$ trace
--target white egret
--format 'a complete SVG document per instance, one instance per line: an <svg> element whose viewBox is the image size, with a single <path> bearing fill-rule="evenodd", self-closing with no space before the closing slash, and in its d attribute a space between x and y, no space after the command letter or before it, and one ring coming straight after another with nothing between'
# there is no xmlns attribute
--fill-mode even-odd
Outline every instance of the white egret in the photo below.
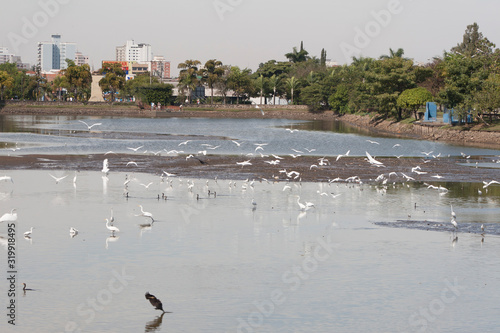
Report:
<svg viewBox="0 0 500 333"><path fill-rule="evenodd" d="M90 131L92 127L97 126L99 126L103 124L101 123L95 123L91 125L90 125L87 123L81 120L77 120L80 122L86 125L89 131Z"/></svg>
<svg viewBox="0 0 500 333"><path fill-rule="evenodd" d="M370 143L379 145L381 143L371 140L365 140Z"/></svg>
<svg viewBox="0 0 500 333"><path fill-rule="evenodd" d="M350 150L349 150L344 154L340 154L336 157L336 161L338 161L340 158L348 156L350 152Z"/></svg>
<svg viewBox="0 0 500 333"><path fill-rule="evenodd" d="M238 142L234 140L231 141L239 147L241 146L241 143Z"/></svg>
<svg viewBox="0 0 500 333"><path fill-rule="evenodd" d="M109 171L109 164L108 159L104 159L103 162L103 167L101 171L107 175L108 175Z"/></svg>
<svg viewBox="0 0 500 333"><path fill-rule="evenodd" d="M78 230L76 228L72 227L70 227L70 235L72 238L76 236L78 234Z"/></svg>
<svg viewBox="0 0 500 333"><path fill-rule="evenodd" d="M300 196L297 196L297 203L299 206L299 210L304 212L305 211L309 208L304 204L300 202Z"/></svg>
<svg viewBox="0 0 500 333"><path fill-rule="evenodd" d="M136 152L141 148L145 146L142 145L140 146L135 148L131 147L127 147L127 149L131 150L135 152Z"/></svg>
<svg viewBox="0 0 500 333"><path fill-rule="evenodd" d="M366 155L370 164L378 166L384 166L383 163L376 160L367 152L366 151Z"/></svg>
<svg viewBox="0 0 500 333"><path fill-rule="evenodd" d="M493 184L500 184L500 182L493 180L489 182L487 182L483 181L484 186L483 187L483 188L487 188L489 186Z"/></svg>
<svg viewBox="0 0 500 333"><path fill-rule="evenodd" d="M0 176L0 181L11 181L13 184L13 180L10 176L6 176L7 175L3 176Z"/></svg>
<svg viewBox="0 0 500 333"><path fill-rule="evenodd" d="M186 144L190 142L193 140L186 140L186 141L179 143L178 146L184 145L188 145Z"/></svg>
<svg viewBox="0 0 500 333"><path fill-rule="evenodd" d="M482 232L484 232L484 224L482 224L481 227L480 227Z"/></svg>
<svg viewBox="0 0 500 333"><path fill-rule="evenodd" d="M455 227L453 228L458 229L458 225L454 217L451 218L451 224Z"/></svg>
<svg viewBox="0 0 500 333"><path fill-rule="evenodd" d="M32 232L34 228L35 227L31 227L30 230L25 232L24 235L26 237L27 237L31 236Z"/></svg>
<svg viewBox="0 0 500 333"><path fill-rule="evenodd" d="M62 177L56 177L51 174L49 174L55 181L57 185L61 180L62 180L66 178L68 176L66 175Z"/></svg>
<svg viewBox="0 0 500 333"><path fill-rule="evenodd" d="M246 165L251 165L253 164L249 161L251 160L247 160L247 161L240 162L236 162L237 165L241 165L242 167Z"/></svg>
<svg viewBox="0 0 500 333"><path fill-rule="evenodd" d="M0 222L15 222L17 219L17 213L16 209L12 209L10 213L6 213L4 214L0 217Z"/></svg>
<svg viewBox="0 0 500 333"><path fill-rule="evenodd" d="M107 229L111 231L111 232L113 236L115 232L119 232L120 230L116 227L108 224L110 223L109 219L106 218L105 221L106 219L106 225Z"/></svg>
<svg viewBox="0 0 500 333"><path fill-rule="evenodd" d="M456 214L453 210L452 204L450 204L451 212L451 217L454 219L456 219Z"/></svg>
<svg viewBox="0 0 500 333"><path fill-rule="evenodd" d="M148 187L154 183L152 182L147 183L149 184L145 184L141 183L140 185L145 187L146 189L150 188Z"/></svg>
<svg viewBox="0 0 500 333"><path fill-rule="evenodd" d="M299 130L297 129L286 128L285 130L289 131L291 133L297 132Z"/></svg>
<svg viewBox="0 0 500 333"><path fill-rule="evenodd" d="M144 211L142 205L139 205L139 206L141 210L141 214L137 216L142 216L151 218L152 222L154 222L154 219L152 213Z"/></svg>
<svg viewBox="0 0 500 333"><path fill-rule="evenodd" d="M126 166L133 165L137 167L138 166L137 162L133 161L128 161L130 162L127 162Z"/></svg>

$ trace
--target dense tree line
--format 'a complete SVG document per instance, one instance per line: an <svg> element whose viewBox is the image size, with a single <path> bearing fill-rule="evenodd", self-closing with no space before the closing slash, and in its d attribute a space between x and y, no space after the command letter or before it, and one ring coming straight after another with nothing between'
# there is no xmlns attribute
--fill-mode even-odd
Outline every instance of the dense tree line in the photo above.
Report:
<svg viewBox="0 0 500 333"><path fill-rule="evenodd" d="M326 63L326 50L321 50L320 58L310 55L302 43L285 55L286 61L271 60L261 63L256 71L225 64L216 59L211 59L202 64L199 60L191 59L179 64L178 103L190 102L197 88L202 86L207 89L207 97L202 103L227 103L227 97L233 97L236 103L247 103L250 97L257 97L260 103L275 103L277 97L287 99L290 104L306 104L314 112L331 109L340 114L359 112L376 112L385 116L400 119L417 116L417 110L428 101L434 101L442 107L454 108L462 118L470 111L475 118L484 120L483 115L498 110L500 106L500 50L479 31L478 24L468 25L461 42L450 50L426 64L416 64L412 59L406 58L403 49L389 49L389 54L376 58L354 57L349 65L328 67ZM88 100L90 85L90 72L88 68L68 62L68 67L61 77L49 84L38 74L29 76L23 71L17 71L14 64L0 65L0 98L36 99L43 95L48 95L53 98L60 98L57 93L64 87L75 100ZM99 84L115 101L116 96L134 96L149 102L172 102L172 85L166 86L148 75L138 76L133 80L125 81L125 75L119 65L107 64L99 71L106 74ZM214 98L214 89L219 93Z"/></svg>

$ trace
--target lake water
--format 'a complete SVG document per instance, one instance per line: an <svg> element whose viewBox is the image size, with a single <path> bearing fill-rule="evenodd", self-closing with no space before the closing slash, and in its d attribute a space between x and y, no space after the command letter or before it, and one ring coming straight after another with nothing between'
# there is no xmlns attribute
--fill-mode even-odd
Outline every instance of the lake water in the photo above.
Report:
<svg viewBox="0 0 500 333"><path fill-rule="evenodd" d="M412 332L462 332L495 331L500 324L498 313L500 262L499 185L491 185L487 191L479 184L457 184L444 194L417 184L395 184L387 187L338 183L292 183L284 190L285 183L248 182L224 180L186 179L181 175L162 181L155 175L112 173L106 178L99 172L78 172L73 183L74 170L50 170L54 176L69 176L56 184L47 170L11 171L0 172L12 176L13 182L0 182L0 214L17 208L16 235L16 327L7 324L7 279L1 283L4 308L0 328L2 332ZM258 124L256 132L272 127L275 152L285 149L285 139L297 134L317 139L306 144L327 153L329 140L367 145L366 139L376 140L392 149L392 142L416 144L409 154L418 155L422 149L495 156L499 152L424 142L305 130L290 134L280 126L290 127L294 122L249 120L246 124ZM62 135L43 135L41 129L68 131L79 126L76 120L48 118L30 125L32 133L0 133L1 140L25 145L38 152L75 150L77 139ZM245 131L239 122L178 119L174 131L164 130L165 134L179 134L197 141L196 136L211 137L217 143L226 142L230 154L230 138L252 143L266 139ZM181 138L127 141L86 138L89 144L77 151L126 150L126 145L177 146ZM147 134L154 132L155 119L97 119L115 124L114 132L134 128ZM6 222L0 224L3 257L0 266L7 276ZM147 291L158 297L167 313L161 316L143 296ZM105 224L112 211L119 231L113 238ZM140 215L140 205L155 216L153 226L145 226L150 220ZM456 213L459 228L455 231L450 222L450 204ZM300 211L297 201L315 203L307 212ZM123 196L126 176L133 179L129 184L130 197ZM36 291L22 292L23 281ZM80 230L74 238L69 235L70 226ZM292 141L291 146L306 146L304 142ZM22 237L33 226L32 238ZM347 148L341 146L328 151L333 152ZM487 228L481 236L481 223ZM11 153L21 155L24 149Z"/></svg>

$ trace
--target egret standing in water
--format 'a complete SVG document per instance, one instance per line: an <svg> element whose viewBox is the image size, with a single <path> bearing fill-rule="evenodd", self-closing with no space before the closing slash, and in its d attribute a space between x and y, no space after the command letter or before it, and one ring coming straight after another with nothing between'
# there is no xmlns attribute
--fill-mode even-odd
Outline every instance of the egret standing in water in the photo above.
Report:
<svg viewBox="0 0 500 333"><path fill-rule="evenodd" d="M117 227L109 225L109 219L106 218L105 221L106 219L106 225L107 229L111 231L112 235L113 235L113 237L115 232L119 232L120 231Z"/></svg>
<svg viewBox="0 0 500 333"><path fill-rule="evenodd" d="M451 211L451 215L452 219L456 219L456 215L454 211L453 210L452 204L450 204Z"/></svg>
<svg viewBox="0 0 500 333"><path fill-rule="evenodd" d="M71 238L75 237L78 233L78 230L76 228L72 227L70 227L70 234Z"/></svg>
<svg viewBox="0 0 500 333"><path fill-rule="evenodd" d="M31 227L31 228L30 230L25 232L24 235L24 237L30 237L34 228L35 227Z"/></svg>
<svg viewBox="0 0 500 333"><path fill-rule="evenodd" d="M458 229L458 225L454 217L452 217L451 222L451 223L454 227L456 231Z"/></svg>
<svg viewBox="0 0 500 333"><path fill-rule="evenodd" d="M151 218L152 222L154 222L154 219L152 213L144 211L142 205L139 205L139 206L141 210L141 214L136 216L142 216Z"/></svg>

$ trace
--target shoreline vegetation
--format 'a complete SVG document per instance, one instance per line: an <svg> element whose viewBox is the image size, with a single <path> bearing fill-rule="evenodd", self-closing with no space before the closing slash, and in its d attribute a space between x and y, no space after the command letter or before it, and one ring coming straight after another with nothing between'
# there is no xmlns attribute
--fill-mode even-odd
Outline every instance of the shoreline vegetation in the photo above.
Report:
<svg viewBox="0 0 500 333"><path fill-rule="evenodd" d="M140 109L133 103L120 103L114 104L102 103L46 102L15 102L7 102L0 110L0 115L56 115L79 116L128 117L151 117L166 118L170 117L217 118L254 118L304 120L336 120L375 134L422 140L439 141L481 148L500 149L500 132L498 126L487 128L481 125L469 126L451 126L445 123L435 122L430 123L397 121L367 114L351 114L337 115L332 111L316 112L309 112L307 106L295 105L290 106L276 105L261 105L262 111L249 104L229 105L216 105L212 106L202 105L187 106L180 112L179 107L173 106L160 110Z"/></svg>

